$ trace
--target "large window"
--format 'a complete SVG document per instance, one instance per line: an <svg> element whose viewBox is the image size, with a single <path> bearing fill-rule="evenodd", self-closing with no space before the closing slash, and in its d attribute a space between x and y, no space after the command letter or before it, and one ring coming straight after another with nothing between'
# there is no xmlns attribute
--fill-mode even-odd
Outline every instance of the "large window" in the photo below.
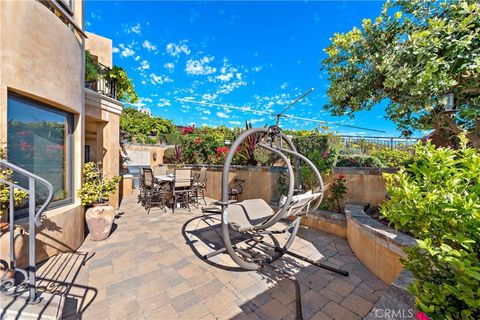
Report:
<svg viewBox="0 0 480 320"><path fill-rule="evenodd" d="M73 164L72 160L73 142L72 136L73 122L73 115L50 107L36 101L25 98L16 94L9 93L8 100L8 128L7 155L8 161L25 169L49 181L54 187L54 196L51 205L59 205L71 202L73 185L72 170ZM41 184L37 184L37 190L36 194L37 204L43 203L47 195L47 190ZM19 175L15 175L14 178L20 185L28 187L28 180Z"/></svg>

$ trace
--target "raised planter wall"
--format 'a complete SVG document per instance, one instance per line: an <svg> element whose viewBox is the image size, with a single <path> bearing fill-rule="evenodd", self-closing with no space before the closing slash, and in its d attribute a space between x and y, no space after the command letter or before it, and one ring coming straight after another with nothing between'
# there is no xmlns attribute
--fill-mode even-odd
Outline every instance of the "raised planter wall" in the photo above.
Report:
<svg viewBox="0 0 480 320"><path fill-rule="evenodd" d="M281 172L285 170L283 167L258 167L236 166L232 166L229 173L229 184L231 184L235 178L245 180L245 185L243 193L239 197L240 201L247 199L260 198L264 200L268 203L273 199L278 199L278 182ZM207 187L206 196L213 199L220 199L221 195L221 189L222 167L209 167L207 171ZM194 172L200 172L200 168L194 168Z"/></svg>
<svg viewBox="0 0 480 320"><path fill-rule="evenodd" d="M370 203L371 206L377 206L386 200L386 192L385 181L383 177L383 173L392 173L398 170L391 168L367 168L345 167L334 167L332 174L324 178L325 186L328 195L328 190L334 178L338 177L339 174L345 175L346 181L345 185L348 189L341 204L344 208L347 203L356 202L363 202Z"/></svg>
<svg viewBox="0 0 480 320"><path fill-rule="evenodd" d="M402 233L389 228L367 215L364 211L364 206L355 204L347 204L346 209L346 214L342 214L317 210L318 211L308 213L302 220L302 224L308 227L320 230L339 236L347 238L350 247L357 257L366 267L387 284L392 284L404 268L399 259L406 256L404 249L417 244L415 239Z"/></svg>

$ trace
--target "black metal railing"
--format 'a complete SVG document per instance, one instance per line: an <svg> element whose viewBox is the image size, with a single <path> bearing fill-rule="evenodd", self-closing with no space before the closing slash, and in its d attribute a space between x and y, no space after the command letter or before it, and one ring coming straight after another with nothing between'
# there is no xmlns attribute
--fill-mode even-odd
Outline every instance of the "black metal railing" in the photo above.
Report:
<svg viewBox="0 0 480 320"><path fill-rule="evenodd" d="M3 274L0 275L0 294L11 295L18 297L25 297L29 303L33 303L37 302L39 298L36 285L36 250L35 241L36 227L41 226L41 214L49 204L53 197L54 191L53 186L48 181L4 160L0 160L0 168L5 168L15 173L20 174L28 178L28 187L22 187L7 179L0 179L0 184L7 185L9 192L8 210L10 239L9 240L9 262L2 260L0 262L3 266ZM15 201L14 197L15 189L25 191L28 195L28 255L28 270L17 267L15 253L15 217L14 213ZM36 210L35 193L37 182L45 185L48 190L48 195L44 203ZM17 281L15 275L20 272L23 276L20 281Z"/></svg>
<svg viewBox="0 0 480 320"><path fill-rule="evenodd" d="M88 81L85 82L85 87L101 94L117 100L117 92L118 94L116 79L107 77L110 70L110 68L98 62L96 62L98 65L100 72L99 72L96 80Z"/></svg>
<svg viewBox="0 0 480 320"><path fill-rule="evenodd" d="M342 144L345 148L360 147L364 144L369 145L373 145L380 148L391 149L396 149L407 150L412 149L417 142L418 142L419 138L409 138L395 137L365 136L354 136L340 135L339 138Z"/></svg>

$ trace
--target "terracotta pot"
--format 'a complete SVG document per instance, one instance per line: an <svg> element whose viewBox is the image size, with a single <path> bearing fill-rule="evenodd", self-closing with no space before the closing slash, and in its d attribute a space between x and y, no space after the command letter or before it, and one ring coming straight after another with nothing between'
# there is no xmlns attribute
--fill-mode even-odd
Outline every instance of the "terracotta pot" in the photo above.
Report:
<svg viewBox="0 0 480 320"><path fill-rule="evenodd" d="M28 250L24 250L24 245L28 244L28 237L25 232L23 228L15 226L14 231L14 261L16 266L21 268L25 268L28 260ZM0 223L0 259L4 261L8 264L10 263L10 232L8 223ZM4 269L4 265L0 263L0 276L2 276ZM13 277L13 271L8 271L6 278Z"/></svg>
<svg viewBox="0 0 480 320"><path fill-rule="evenodd" d="M115 214L115 209L111 206L107 204L97 204L87 210L85 216L88 227L90 234L90 239L96 241L104 240L109 236L112 226Z"/></svg>

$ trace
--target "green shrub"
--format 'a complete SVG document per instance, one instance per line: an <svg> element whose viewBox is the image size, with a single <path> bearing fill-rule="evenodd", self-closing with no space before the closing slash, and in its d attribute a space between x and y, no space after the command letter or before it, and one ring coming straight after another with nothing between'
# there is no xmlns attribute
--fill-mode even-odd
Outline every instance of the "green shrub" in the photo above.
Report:
<svg viewBox="0 0 480 320"><path fill-rule="evenodd" d="M370 151L369 155L378 158L383 165L387 167L391 167L394 168L407 165L411 163L413 159L413 156L411 152L405 150L395 149L378 149L378 148Z"/></svg>
<svg viewBox="0 0 480 320"><path fill-rule="evenodd" d="M6 214L9 206L10 196L10 189L8 185L0 182L0 220L2 215ZM28 196L28 193L22 190L15 188L14 191L14 206L22 206L26 197ZM12 174L13 174L12 170L4 168L0 168L0 179L11 182L16 183L12 179ZM6 155L5 149L0 142L0 159L5 161Z"/></svg>
<svg viewBox="0 0 480 320"><path fill-rule="evenodd" d="M384 166L382 162L376 157L375 156L357 155L348 155L346 156L339 156L338 160L336 164L337 167L382 167Z"/></svg>
<svg viewBox="0 0 480 320"><path fill-rule="evenodd" d="M415 280L410 289L415 296L418 309L424 311L432 319L480 319L480 154L478 149L468 148L466 138L461 136L461 147L457 150L442 148L436 149L430 142L425 145L417 145L413 164L395 174L386 174L387 189L392 199L381 206L381 213L398 228L413 234L418 241L418 246L406 250L408 257L402 260L406 268L413 273Z"/></svg>
<svg viewBox="0 0 480 320"><path fill-rule="evenodd" d="M82 188L78 191L77 195L81 200L83 206L90 206L96 204L103 203L107 201L109 196L116 192L117 187L117 183L121 180L121 176L116 176L110 179L105 179L102 175L101 170L98 165L92 162L87 162L89 163L85 163L82 173L83 173L83 183Z"/></svg>

